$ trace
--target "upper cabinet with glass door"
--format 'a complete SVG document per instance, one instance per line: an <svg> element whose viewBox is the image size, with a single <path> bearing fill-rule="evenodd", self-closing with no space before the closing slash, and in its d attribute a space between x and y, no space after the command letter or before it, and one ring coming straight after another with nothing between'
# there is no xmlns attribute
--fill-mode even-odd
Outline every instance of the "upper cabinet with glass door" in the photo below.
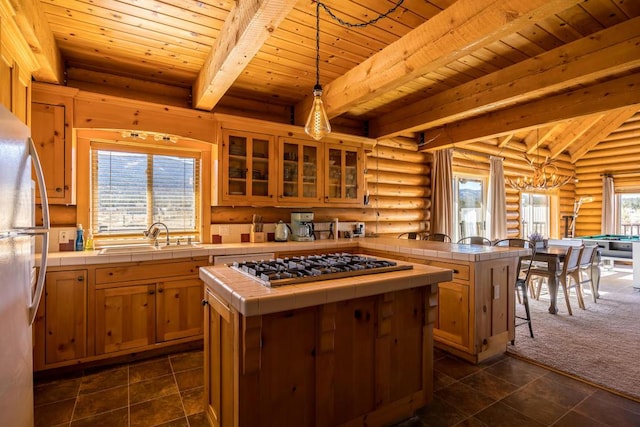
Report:
<svg viewBox="0 0 640 427"><path fill-rule="evenodd" d="M275 168L274 141L273 136L240 131L224 130L223 135L221 166L222 194L222 201L246 204L257 203L273 202L275 191L275 179L270 179Z"/></svg>
<svg viewBox="0 0 640 427"><path fill-rule="evenodd" d="M326 160L325 183L325 203L358 204L363 203L364 189L362 163L362 148L328 144L325 148L326 152L325 156Z"/></svg>
<svg viewBox="0 0 640 427"><path fill-rule="evenodd" d="M299 140L288 138L280 138L279 145L279 155L278 202L309 203L315 206L322 201L321 192L322 188L320 180L321 150L318 142Z"/></svg>

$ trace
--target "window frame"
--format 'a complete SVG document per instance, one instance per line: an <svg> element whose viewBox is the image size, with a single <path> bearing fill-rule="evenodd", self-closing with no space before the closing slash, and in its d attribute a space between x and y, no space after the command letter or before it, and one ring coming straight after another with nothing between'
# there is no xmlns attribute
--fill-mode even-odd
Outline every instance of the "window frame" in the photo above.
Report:
<svg viewBox="0 0 640 427"><path fill-rule="evenodd" d="M489 178L486 174L482 175L478 174L462 173L453 171L453 191L454 195L453 199L454 207L453 211L454 215L453 221L454 225L452 240L457 242L461 237L459 211L459 180L464 179L478 181L482 181L482 229L481 236L486 237L487 227L486 229L487 213L488 184Z"/></svg>
<svg viewBox="0 0 640 427"><path fill-rule="evenodd" d="M523 221L523 195L528 194L531 196L543 196L547 197L548 205L547 232L543 234L545 238L557 238L559 234L558 230L559 228L559 195L557 191L521 191L519 194L519 228L521 237L526 239L531 232L526 230L525 229Z"/></svg>
<svg viewBox="0 0 640 427"><path fill-rule="evenodd" d="M186 138L179 137L175 142L156 142L151 136L151 141L141 141L134 138L124 138L121 131L93 129L76 129L77 167L77 190L76 223L91 224L91 166L91 156L92 144L99 146L107 146L111 149L122 151L138 150L141 152L177 156L183 155L193 157L200 156L199 174L200 192L197 203L198 214L198 221L196 229L196 241L203 243L210 243L211 204L214 174L212 166L217 160L217 144ZM147 241L142 235L138 238L134 237L118 237L111 235L94 238L97 247L118 243L130 243Z"/></svg>

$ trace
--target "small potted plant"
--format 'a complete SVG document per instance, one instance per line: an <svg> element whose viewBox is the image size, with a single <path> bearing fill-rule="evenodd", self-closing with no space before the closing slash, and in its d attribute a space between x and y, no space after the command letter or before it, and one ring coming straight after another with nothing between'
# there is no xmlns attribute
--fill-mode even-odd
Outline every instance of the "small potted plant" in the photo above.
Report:
<svg viewBox="0 0 640 427"><path fill-rule="evenodd" d="M528 237L530 241L534 243L536 248L542 248L546 247L546 240L543 235L537 232L532 232Z"/></svg>

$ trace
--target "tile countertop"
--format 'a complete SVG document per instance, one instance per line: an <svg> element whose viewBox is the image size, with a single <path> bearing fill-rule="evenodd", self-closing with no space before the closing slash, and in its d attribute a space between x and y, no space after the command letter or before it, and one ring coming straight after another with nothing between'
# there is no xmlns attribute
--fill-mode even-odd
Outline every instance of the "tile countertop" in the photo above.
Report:
<svg viewBox="0 0 640 427"><path fill-rule="evenodd" d="M413 264L413 269L349 277L273 287L264 286L251 278L226 266L210 266L200 268L200 277L217 296L219 302L231 307L245 316L254 316L325 304L385 293L391 290L399 290L424 286L452 280L452 270L417 264ZM410 264L402 261L397 264Z"/></svg>
<svg viewBox="0 0 640 427"><path fill-rule="evenodd" d="M49 254L47 264L51 267L149 261L175 259L202 256L212 256L258 254L298 250L302 251L336 249L358 246L360 248L390 252L406 255L465 261L481 261L491 259L516 256L528 253L527 249L465 245L429 241L407 240L388 238L377 238L363 238L332 240L320 240L309 242L275 242L253 243L205 244L184 248L175 245L175 249L149 252L135 252L128 254L100 255L98 250L77 252L54 252ZM40 265L40 256L36 256L36 265Z"/></svg>

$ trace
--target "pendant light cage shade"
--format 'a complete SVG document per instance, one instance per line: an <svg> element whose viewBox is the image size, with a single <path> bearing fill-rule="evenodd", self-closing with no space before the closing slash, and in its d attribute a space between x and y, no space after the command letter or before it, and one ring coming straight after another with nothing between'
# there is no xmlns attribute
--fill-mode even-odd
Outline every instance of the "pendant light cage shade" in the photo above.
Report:
<svg viewBox="0 0 640 427"><path fill-rule="evenodd" d="M305 125L305 132L315 140L319 140L330 133L331 133L331 126L322 99L322 87L319 85L315 85L313 93L313 102L311 110Z"/></svg>

